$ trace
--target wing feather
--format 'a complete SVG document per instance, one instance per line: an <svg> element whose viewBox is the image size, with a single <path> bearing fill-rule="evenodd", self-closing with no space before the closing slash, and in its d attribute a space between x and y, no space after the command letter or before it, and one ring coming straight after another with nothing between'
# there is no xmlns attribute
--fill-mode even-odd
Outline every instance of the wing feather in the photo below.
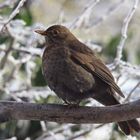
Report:
<svg viewBox="0 0 140 140"><path fill-rule="evenodd" d="M124 97L124 96L121 90L115 82L113 77L110 71L101 60L94 56L94 54L90 53L87 54L73 50L70 51L72 51L71 55L72 55L71 57L81 65L86 69L98 77L103 81L112 87L120 96Z"/></svg>

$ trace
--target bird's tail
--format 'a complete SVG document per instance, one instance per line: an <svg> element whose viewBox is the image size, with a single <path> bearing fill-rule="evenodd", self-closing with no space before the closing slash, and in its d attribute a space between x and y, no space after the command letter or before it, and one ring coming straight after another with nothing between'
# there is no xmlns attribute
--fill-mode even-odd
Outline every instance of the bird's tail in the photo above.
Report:
<svg viewBox="0 0 140 140"><path fill-rule="evenodd" d="M140 127L139 122L135 119L126 121L118 122L118 124L121 129L126 135L130 135L132 132L137 131L135 132L140 132Z"/></svg>
<svg viewBox="0 0 140 140"><path fill-rule="evenodd" d="M126 135L130 135L132 132L137 131L135 132L140 132L140 126L139 122L135 119L130 120L126 121L118 122L118 124L120 128ZM103 94L102 92L102 95L98 94L99 95L101 95L93 98L102 104L108 106L113 105L120 104L118 100L112 95L109 93L105 93Z"/></svg>

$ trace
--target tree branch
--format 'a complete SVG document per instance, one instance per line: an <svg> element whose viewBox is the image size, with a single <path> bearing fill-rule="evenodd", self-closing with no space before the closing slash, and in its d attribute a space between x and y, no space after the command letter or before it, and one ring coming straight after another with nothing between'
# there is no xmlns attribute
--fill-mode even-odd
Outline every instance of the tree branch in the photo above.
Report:
<svg viewBox="0 0 140 140"><path fill-rule="evenodd" d="M128 120L140 117L140 98L139 100L125 104L118 105L105 107L92 107L78 106L72 107L64 105L52 104L44 104L26 103L22 103L5 101L1 101L0 104L0 122L4 122L12 120L44 120L62 123L74 123L78 124L83 123L107 123Z"/></svg>

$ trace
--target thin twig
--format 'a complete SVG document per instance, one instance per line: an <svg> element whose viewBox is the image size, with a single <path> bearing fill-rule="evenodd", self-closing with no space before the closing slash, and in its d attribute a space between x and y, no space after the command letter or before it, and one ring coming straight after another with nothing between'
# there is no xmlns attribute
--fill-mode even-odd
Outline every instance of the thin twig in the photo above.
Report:
<svg viewBox="0 0 140 140"><path fill-rule="evenodd" d="M11 51L16 51L20 53L25 53L30 54L36 56L41 56L41 49L36 48L32 48L26 49L25 47L15 48L13 47ZM7 52L7 50L2 48L0 48L0 51Z"/></svg>
<svg viewBox="0 0 140 140"><path fill-rule="evenodd" d="M84 131L74 135L74 136L71 137L66 140L73 140L82 136L84 136L88 134L92 131L92 127L87 130L84 130Z"/></svg>
<svg viewBox="0 0 140 140"><path fill-rule="evenodd" d="M129 62L121 61L120 60L119 67L120 65L120 70L124 70L122 71L125 72L129 74L129 76L138 77L136 78L140 77L140 73L139 70L140 72L140 67L135 65L130 64Z"/></svg>
<svg viewBox="0 0 140 140"><path fill-rule="evenodd" d="M70 27L71 29L80 27L82 23L83 23L87 16L88 14L88 20L90 15L89 13L91 13L91 10L101 1L99 0L92 0L87 4L89 5L86 5L84 9L80 15L73 21Z"/></svg>
<svg viewBox="0 0 140 140"><path fill-rule="evenodd" d="M6 49L5 54L1 61L0 65L0 69L3 69L6 63L8 56L12 49L14 43L14 39L12 38L9 44L9 46L7 50Z"/></svg>
<svg viewBox="0 0 140 140"><path fill-rule="evenodd" d="M96 25L97 27L99 25L104 21L117 10L118 10L119 7L123 4L125 0L120 0L120 1L109 8L105 14L104 14L96 20L87 25L86 28L94 27L94 29Z"/></svg>
<svg viewBox="0 0 140 140"><path fill-rule="evenodd" d="M135 0L134 2L134 6L133 4L132 10L131 8L123 22L123 24L121 34L121 39L119 45L117 46L117 50L116 59L115 57L116 64L119 64L122 57L122 53L125 42L127 38L127 36L128 26L135 12L138 5L139 0Z"/></svg>
<svg viewBox="0 0 140 140"><path fill-rule="evenodd" d="M59 126L59 128L53 129L54 130L44 132L44 133L40 136L35 140L41 140L47 137L49 137L53 135L53 136L59 133L62 133L67 130L69 130L73 127L78 125L76 124L77 125L73 124L69 124L67 125L63 126L65 125Z"/></svg>
<svg viewBox="0 0 140 140"><path fill-rule="evenodd" d="M41 128L43 132L47 131L47 129L45 121L40 121Z"/></svg>
<svg viewBox="0 0 140 140"><path fill-rule="evenodd" d="M6 0L2 3L0 3L0 9L7 7L11 7L11 5L12 5L16 2L13 0Z"/></svg>
<svg viewBox="0 0 140 140"><path fill-rule="evenodd" d="M124 102L130 101L129 100L134 92L140 85L140 80L135 86L129 93L127 97Z"/></svg>
<svg viewBox="0 0 140 140"><path fill-rule="evenodd" d="M8 24L9 24L12 19L19 13L23 5L26 1L27 0L20 0L19 4L17 6L14 10L10 15L8 19L4 22L2 29L1 27L1 32L4 30L7 25Z"/></svg>

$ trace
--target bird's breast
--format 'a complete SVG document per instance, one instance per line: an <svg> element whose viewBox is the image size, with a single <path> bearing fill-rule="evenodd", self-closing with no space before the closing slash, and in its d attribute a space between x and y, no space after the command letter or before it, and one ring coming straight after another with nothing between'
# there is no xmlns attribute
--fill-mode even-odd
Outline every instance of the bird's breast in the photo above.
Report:
<svg viewBox="0 0 140 140"><path fill-rule="evenodd" d="M88 72L83 68L79 65L75 64L71 59L70 57L70 53L65 50L59 49L57 49L47 54L46 57L43 57L43 72L48 84L52 90L56 90L56 88L60 90L58 91L61 92L61 88L67 87L68 88L72 91L79 92L84 92L90 90L93 86L95 81L91 73Z"/></svg>

